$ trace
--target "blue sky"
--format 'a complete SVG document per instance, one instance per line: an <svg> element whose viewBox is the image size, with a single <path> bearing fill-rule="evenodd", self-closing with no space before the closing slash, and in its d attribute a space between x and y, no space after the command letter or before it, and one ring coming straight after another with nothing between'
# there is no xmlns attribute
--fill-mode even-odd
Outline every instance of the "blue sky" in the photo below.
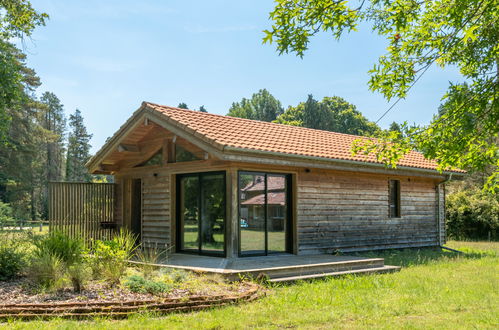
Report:
<svg viewBox="0 0 499 330"><path fill-rule="evenodd" d="M269 28L268 14L274 5L271 0L233 1L125 1L93 1L31 0L35 8L51 15L46 26L37 28L31 40L25 42L25 50L28 54L28 65L36 70L42 81L39 93L47 90L53 92L62 100L67 114L79 108L83 113L87 127L94 136L91 142L94 153L140 105L143 100L174 106L183 101L192 109L204 105L211 113L226 114L231 103L252 94L262 88L266 88L287 107L305 100L310 93L319 99L325 96L340 96L352 103L370 120L377 120L390 105L379 95L371 92L367 89L368 72L387 46L384 40L371 33L368 27L361 27L361 31L347 35L339 42L327 35L315 36L304 59L291 55L278 56L273 46L262 45L262 30ZM435 112L450 81L459 81L459 74L453 69L431 68L412 90L407 99L402 101L379 123L385 128L393 121L426 124Z"/></svg>

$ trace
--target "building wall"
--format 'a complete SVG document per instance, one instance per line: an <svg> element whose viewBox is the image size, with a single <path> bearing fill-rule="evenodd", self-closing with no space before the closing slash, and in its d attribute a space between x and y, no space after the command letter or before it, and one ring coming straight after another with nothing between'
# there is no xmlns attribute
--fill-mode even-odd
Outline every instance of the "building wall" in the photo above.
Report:
<svg viewBox="0 0 499 330"><path fill-rule="evenodd" d="M227 182L237 184L237 170L254 170L293 174L294 205L296 229L295 238L295 250L298 254L317 253L330 253L336 250L347 251L359 251L375 249L432 246L439 245L438 207L442 218L440 231L442 242L445 238L445 232L443 214L444 199L443 186L437 193L436 186L438 180L419 177L393 176L313 169L308 173L302 168L258 166L241 163L235 164L207 161L195 165L169 164L169 168L139 169L119 174L116 182L123 184L121 198L123 219L117 221L128 225L127 179L142 178L142 239L146 244L175 245L175 228L174 205L175 197L170 195L173 184L171 181L177 173L228 170ZM233 256L237 255L237 227L239 223L237 208L237 188L228 188L227 226L235 228L235 233L226 237L231 242L228 254ZM401 198L401 218L388 218L388 182L391 178L400 180Z"/></svg>
<svg viewBox="0 0 499 330"><path fill-rule="evenodd" d="M157 173L157 177L149 175L142 178L142 241L147 245L157 246L163 248L167 245L171 244L172 240L170 236L171 231L170 202L170 184L169 175L162 173Z"/></svg>
<svg viewBox="0 0 499 330"><path fill-rule="evenodd" d="M350 251L357 251L375 249L429 246L438 245L437 199L436 182L431 179L362 174L351 174L313 170L309 173L300 173L297 177L297 226L299 245L298 250L300 254L319 252L331 252L335 250ZM388 218L388 179L400 179L401 218Z"/></svg>

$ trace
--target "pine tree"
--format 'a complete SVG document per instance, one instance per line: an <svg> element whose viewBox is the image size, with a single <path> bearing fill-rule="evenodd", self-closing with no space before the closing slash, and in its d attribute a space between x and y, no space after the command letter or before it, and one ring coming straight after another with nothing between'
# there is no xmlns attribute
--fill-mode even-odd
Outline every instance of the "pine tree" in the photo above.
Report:
<svg viewBox="0 0 499 330"><path fill-rule="evenodd" d="M68 146L66 162L66 181L79 182L90 182L92 177L88 172L84 164L89 160L90 156L89 152L90 150L90 140L92 135L88 133L83 121L83 119L80 110L76 109L75 113L69 116L69 125L71 129L68 138Z"/></svg>
<svg viewBox="0 0 499 330"><path fill-rule="evenodd" d="M47 169L46 176L48 181L60 181L63 179L64 155L64 142L66 127L66 119L64 113L63 106L55 94L46 91L41 97L41 101L45 106L45 113L42 119L42 127L46 129L50 135L49 141L47 141L46 152L47 161L46 165Z"/></svg>

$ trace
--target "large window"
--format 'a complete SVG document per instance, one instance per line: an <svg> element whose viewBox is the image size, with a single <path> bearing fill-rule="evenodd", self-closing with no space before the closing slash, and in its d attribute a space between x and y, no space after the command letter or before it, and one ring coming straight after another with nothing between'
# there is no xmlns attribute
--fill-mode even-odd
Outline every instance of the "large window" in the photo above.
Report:
<svg viewBox="0 0 499 330"><path fill-rule="evenodd" d="M392 218L397 218L401 216L400 207L400 181L398 180L389 180L389 217Z"/></svg>
<svg viewBox="0 0 499 330"><path fill-rule="evenodd" d="M216 255L221 256L225 255L225 241L226 197L225 172L208 172L206 173L183 174L177 176L177 217L178 221L177 242L179 251L210 255Z"/></svg>
<svg viewBox="0 0 499 330"><path fill-rule="evenodd" d="M290 185L290 175L284 174L265 173L255 172L239 172L239 190L240 253L242 256L257 255L265 255L273 253L291 252L291 246Z"/></svg>

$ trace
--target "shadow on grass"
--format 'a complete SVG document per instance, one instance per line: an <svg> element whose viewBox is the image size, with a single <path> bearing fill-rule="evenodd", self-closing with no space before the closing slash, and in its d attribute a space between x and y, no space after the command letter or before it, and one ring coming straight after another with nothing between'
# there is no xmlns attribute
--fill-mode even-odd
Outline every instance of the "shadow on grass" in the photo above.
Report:
<svg viewBox="0 0 499 330"><path fill-rule="evenodd" d="M346 254L350 255L375 258L385 258L385 264L398 266L407 267L439 262L447 262L451 260L466 259L477 259L485 257L497 256L497 252L486 250L479 250L467 248L461 249L461 253L445 250L438 247L430 247L426 248L413 248L407 249L387 250L353 253Z"/></svg>

